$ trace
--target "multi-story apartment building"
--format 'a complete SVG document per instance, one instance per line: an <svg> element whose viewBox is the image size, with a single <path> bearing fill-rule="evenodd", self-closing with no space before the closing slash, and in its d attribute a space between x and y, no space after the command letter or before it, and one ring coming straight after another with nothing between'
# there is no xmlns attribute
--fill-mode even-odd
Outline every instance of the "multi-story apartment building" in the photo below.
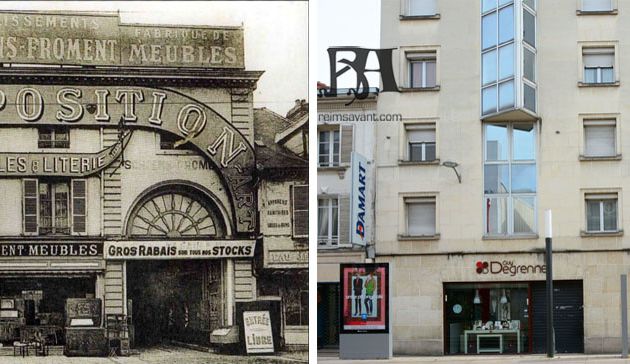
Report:
<svg viewBox="0 0 630 364"><path fill-rule="evenodd" d="M318 145L318 179L317 183L318 203L318 255L317 259L318 285L318 344L323 347L335 347L339 345L339 263L364 263L366 248L358 245L352 245L350 241L351 223L351 158L354 151L368 160L368 166L373 166L374 156L373 146L375 125L373 121L367 121L376 110L376 95L372 91L366 99L352 101L352 97L347 96L347 90L339 89L336 97L318 97L317 141ZM373 209L368 205L366 220L366 244L373 244L374 231L373 226ZM369 168L367 174L366 196L368 201L373 201L374 168Z"/></svg>
<svg viewBox="0 0 630 364"><path fill-rule="evenodd" d="M629 226L630 203L624 198L630 186L627 157L630 135L621 121L630 114L624 69L630 66L630 56L624 50L630 43L630 8L626 2L615 0L570 0L548 1L524 0L382 0L381 48L395 48L393 65L401 92L379 94L378 113L402 113L403 123L380 124L376 131L376 262L390 262L393 346L395 354L531 353L545 351L544 252L544 210L552 209L555 341L557 352L605 353L620 350L620 274L628 272L630 244L624 232Z"/></svg>

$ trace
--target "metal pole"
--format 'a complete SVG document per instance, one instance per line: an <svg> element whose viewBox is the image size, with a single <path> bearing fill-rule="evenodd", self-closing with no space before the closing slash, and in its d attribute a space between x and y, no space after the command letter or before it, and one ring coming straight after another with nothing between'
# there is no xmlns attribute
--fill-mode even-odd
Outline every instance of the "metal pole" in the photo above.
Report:
<svg viewBox="0 0 630 364"><path fill-rule="evenodd" d="M552 262L552 221L551 210L546 210L546 232L545 245L546 275L546 333L547 341L546 339L547 357L553 358L555 353L555 346L553 322L553 285Z"/></svg>
<svg viewBox="0 0 630 364"><path fill-rule="evenodd" d="M627 282L627 274L622 274L621 277L621 325L622 347L622 358L628 358L628 319L627 315L628 311Z"/></svg>

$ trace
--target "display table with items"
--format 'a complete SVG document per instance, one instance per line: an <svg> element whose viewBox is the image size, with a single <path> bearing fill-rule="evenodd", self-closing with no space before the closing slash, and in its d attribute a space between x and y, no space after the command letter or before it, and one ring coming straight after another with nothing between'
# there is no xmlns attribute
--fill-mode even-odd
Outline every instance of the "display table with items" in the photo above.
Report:
<svg viewBox="0 0 630 364"><path fill-rule="evenodd" d="M520 321L515 320L509 321L498 321L494 322L490 321L482 325L481 321L476 322L472 330L464 330L464 352L467 354L469 350L468 345L471 336L475 336L476 340L476 353L504 353L504 342L510 337L515 336L517 345L516 352L521 354L521 338Z"/></svg>

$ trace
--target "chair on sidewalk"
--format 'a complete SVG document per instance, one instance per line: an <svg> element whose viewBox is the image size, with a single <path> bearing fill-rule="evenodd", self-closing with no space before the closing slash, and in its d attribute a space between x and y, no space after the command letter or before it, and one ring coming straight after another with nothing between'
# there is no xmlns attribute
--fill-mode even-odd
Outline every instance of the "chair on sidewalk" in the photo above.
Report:
<svg viewBox="0 0 630 364"><path fill-rule="evenodd" d="M28 352L29 345L28 343L24 343L19 341L14 341L13 344L13 355L15 356L19 356L17 355L24 357L29 355L29 350Z"/></svg>

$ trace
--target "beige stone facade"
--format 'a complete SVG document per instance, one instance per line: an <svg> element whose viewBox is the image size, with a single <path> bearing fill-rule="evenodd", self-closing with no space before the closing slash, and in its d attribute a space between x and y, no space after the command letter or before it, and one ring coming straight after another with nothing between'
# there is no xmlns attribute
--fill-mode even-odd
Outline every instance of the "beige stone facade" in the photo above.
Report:
<svg viewBox="0 0 630 364"><path fill-rule="evenodd" d="M628 244L624 231L630 224L630 203L623 197L630 186L626 154L630 145L630 136L621 122L630 111L624 76L630 57L623 49L630 41L630 15L622 2L612 1L609 10L587 12L588 0L536 1L536 112L532 113L517 104L506 111L482 117L482 1L436 0L430 15L412 16L408 13L409 0L382 1L381 22L381 48L394 48L394 73L401 91L379 94L378 113L402 113L404 123L380 123L376 130L376 262L390 262L392 277L392 329L395 354L445 354L444 283L496 281L543 281L545 274L481 275L474 270L476 261L513 261L518 264L544 264L544 210L553 210L554 280L581 280L583 284L584 350L587 354L620 351L619 275L629 271ZM531 234L491 236L485 226L486 204L484 193L484 125L499 122L525 122L535 126L535 200ZM435 161L405 164L407 147L407 124L435 124ZM435 232L429 235L408 236L406 200L428 198L435 203ZM593 195L616 199L615 228L596 233L587 224L587 199ZM613 123L613 154L594 157L588 155L586 120L600 121L606 119ZM435 60L435 87L409 88L409 53L428 51ZM587 49L612 50L613 79L596 84L587 82ZM522 57L516 55L515 77L518 84L523 73ZM461 184L452 169L441 165L445 161L457 162L462 178ZM516 16L515 43L520 42L522 17ZM530 1L514 0L517 11Z"/></svg>

